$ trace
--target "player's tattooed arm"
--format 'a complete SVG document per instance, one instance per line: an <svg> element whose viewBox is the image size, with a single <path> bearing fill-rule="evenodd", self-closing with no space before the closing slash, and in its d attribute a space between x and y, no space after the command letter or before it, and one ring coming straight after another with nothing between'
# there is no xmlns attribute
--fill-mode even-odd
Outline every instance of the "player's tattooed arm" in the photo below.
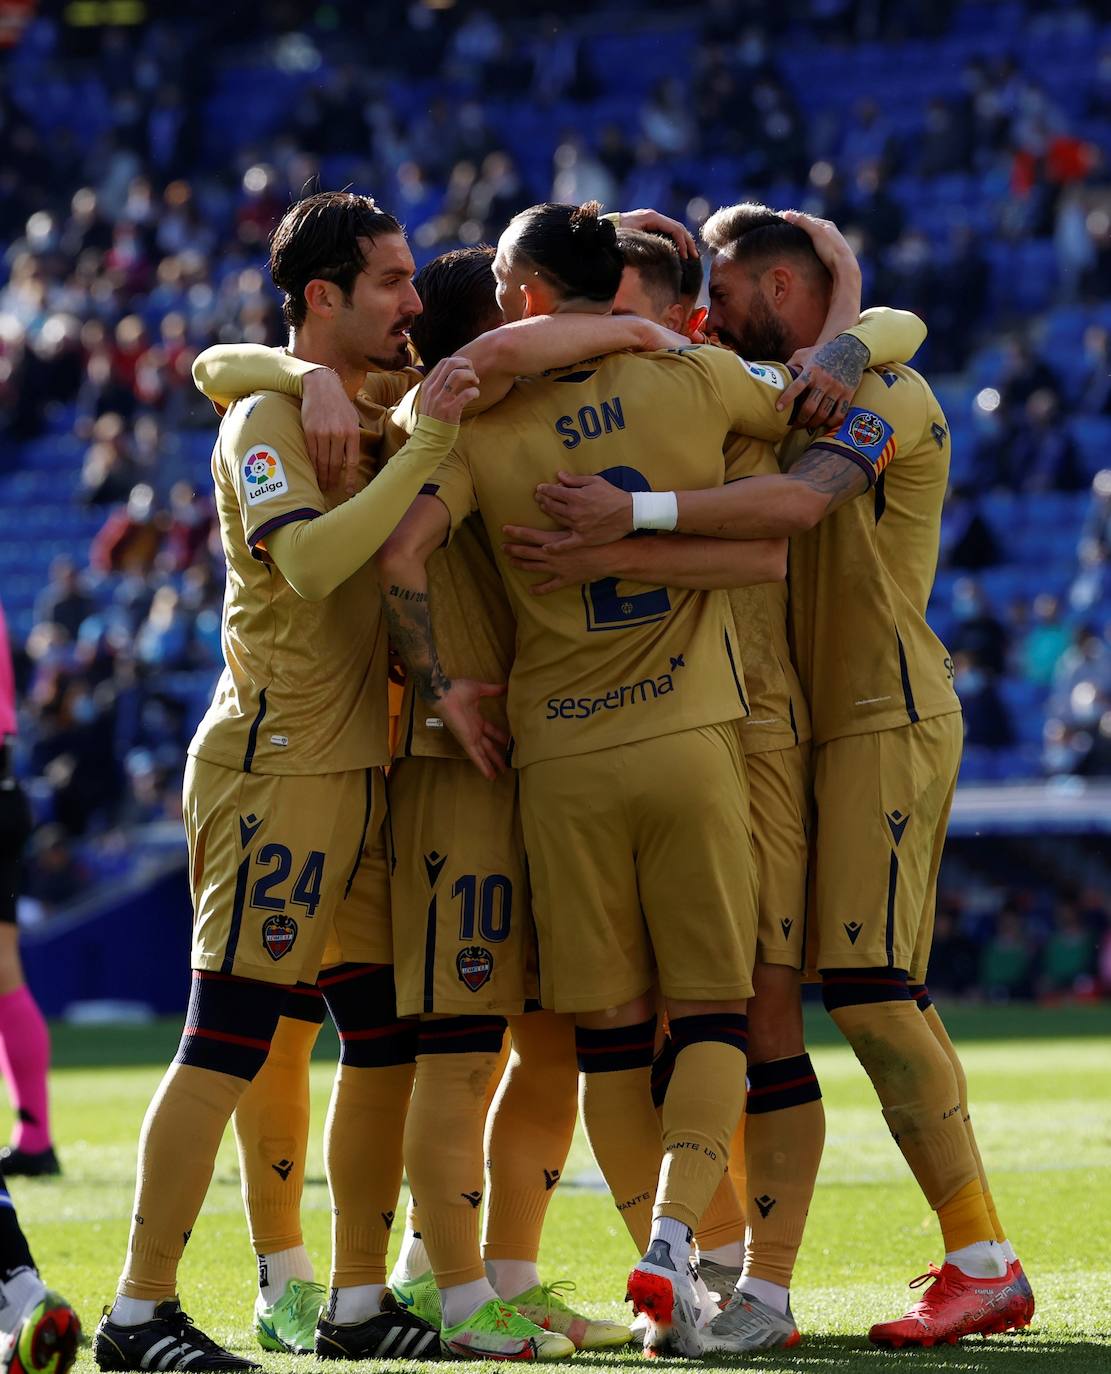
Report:
<svg viewBox="0 0 1111 1374"><path fill-rule="evenodd" d="M453 733L481 773L490 781L504 769L508 736L501 726L484 716L479 707L483 699L504 695L504 685L450 677L443 667L436 644L426 564L429 557L442 544L451 524L447 509L435 496L421 495L383 547L376 561L390 640L413 681L416 690Z"/></svg>
<svg viewBox="0 0 1111 1374"><path fill-rule="evenodd" d="M776 404L778 409L785 409L799 400L798 410L793 419L795 427L819 428L846 414L870 359L870 353L866 345L852 334L843 333L812 350L798 350L791 360L796 364L802 363L802 371Z"/></svg>

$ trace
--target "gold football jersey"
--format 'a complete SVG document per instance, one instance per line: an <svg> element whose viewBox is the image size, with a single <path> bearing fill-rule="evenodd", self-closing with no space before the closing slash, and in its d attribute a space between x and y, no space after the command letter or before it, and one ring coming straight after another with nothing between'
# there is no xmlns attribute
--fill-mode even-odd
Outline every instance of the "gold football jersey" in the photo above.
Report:
<svg viewBox="0 0 1111 1374"><path fill-rule="evenodd" d="M790 653L788 638L788 593L785 581L732 589L729 594L751 713L742 722L741 739L746 755L787 748L810 739L810 713ZM780 472L775 447L768 442L739 435L731 437L725 448L726 477L727 483L758 475L773 475Z"/></svg>
<svg viewBox="0 0 1111 1374"><path fill-rule="evenodd" d="M937 565L941 515L949 475L950 437L944 414L923 377L905 365L889 365L866 372L849 411L837 428L816 438L804 432L791 435L779 453L785 469L809 447L823 448L854 461L868 476L870 491L842 505L813 529L792 539L789 572L792 641L799 675L810 704L814 741L819 744L843 736L878 731L960 710L950 655L926 622L926 609Z"/></svg>
<svg viewBox="0 0 1111 1374"><path fill-rule="evenodd" d="M289 586L266 552L266 537L283 525L320 516L344 498L342 492L322 494L306 451L298 399L264 391L233 402L221 424L211 461L217 510L227 569L221 643L226 663L211 704L190 745L190 754L228 767L261 774L324 774L384 764L388 758L386 677L388 648L376 577L369 562L321 602L306 602ZM367 433L357 485L365 486L373 474L373 453L379 436Z"/></svg>
<svg viewBox="0 0 1111 1374"><path fill-rule="evenodd" d="M503 525L548 525L533 498L537 482L551 480L558 470L601 474L628 492L720 485L726 476L722 445L733 430L776 442L786 434L789 416L775 405L791 376L783 366L749 364L727 351L704 346L653 354L609 356L517 382L505 401L463 425L456 448L426 489L446 504L456 529L476 510L480 512L517 622L516 654L510 677L508 705L518 764L586 752L748 715L743 674L727 595L645 585L608 578L538 598L530 594L531 577L509 566L502 553Z"/></svg>

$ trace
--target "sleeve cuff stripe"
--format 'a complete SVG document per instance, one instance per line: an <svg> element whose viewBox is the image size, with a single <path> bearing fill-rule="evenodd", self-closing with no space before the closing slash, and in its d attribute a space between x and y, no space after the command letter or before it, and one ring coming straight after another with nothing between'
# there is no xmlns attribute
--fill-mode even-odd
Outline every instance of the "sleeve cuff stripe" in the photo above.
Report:
<svg viewBox="0 0 1111 1374"><path fill-rule="evenodd" d="M291 523L318 518L322 513L312 508L300 508L274 516L247 535L247 543L252 550L271 533L283 526Z"/></svg>
<svg viewBox="0 0 1111 1374"><path fill-rule="evenodd" d="M835 454L853 462L865 473L870 488L875 485L878 475L877 467L864 456L835 444L818 442L810 446L810 451L817 449Z"/></svg>
<svg viewBox="0 0 1111 1374"><path fill-rule="evenodd" d="M424 483L420 490L419 495L428 496L437 496L439 492L439 484L434 482Z"/></svg>

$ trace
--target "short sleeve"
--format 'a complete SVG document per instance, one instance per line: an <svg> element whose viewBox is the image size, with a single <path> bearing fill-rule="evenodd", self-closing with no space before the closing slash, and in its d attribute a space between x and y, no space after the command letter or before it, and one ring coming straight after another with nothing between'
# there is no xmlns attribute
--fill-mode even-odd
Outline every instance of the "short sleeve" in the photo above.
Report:
<svg viewBox="0 0 1111 1374"><path fill-rule="evenodd" d="M776 410L776 404L794 376L786 365L772 362L749 363L728 349L702 346L689 352L693 362L704 367L723 407L730 428L738 433L773 442L781 440L789 431L791 412Z"/></svg>
<svg viewBox="0 0 1111 1374"><path fill-rule="evenodd" d="M225 421L220 446L226 475L240 507L246 541L254 557L269 562L264 545L268 535L284 525L317 517L327 509L306 446L297 404L271 393L261 393L234 404Z"/></svg>
<svg viewBox="0 0 1111 1374"><path fill-rule="evenodd" d="M865 474L871 487L901 449L908 451L918 443L925 419L925 395L923 389L897 373L867 371L848 411L836 428L819 437L810 447L839 454L854 462Z"/></svg>
<svg viewBox="0 0 1111 1374"><path fill-rule="evenodd" d="M420 494L437 497L448 510L453 534L467 517L478 509L470 466L465 456L457 450L453 450L437 469L430 480L422 488Z"/></svg>

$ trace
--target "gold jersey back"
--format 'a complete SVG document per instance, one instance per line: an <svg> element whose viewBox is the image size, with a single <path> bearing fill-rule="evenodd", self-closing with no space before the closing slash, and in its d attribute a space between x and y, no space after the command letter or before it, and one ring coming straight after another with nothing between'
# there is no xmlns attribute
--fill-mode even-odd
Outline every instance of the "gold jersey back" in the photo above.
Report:
<svg viewBox="0 0 1111 1374"><path fill-rule="evenodd" d="M746 755L785 749L811 739L809 711L790 652L788 637L788 591L785 581L732 589L729 594L750 709L742 724L741 741ZM725 446L726 482L732 482L755 476L778 474L779 470L776 448L769 442L734 434Z"/></svg>
<svg viewBox="0 0 1111 1374"><path fill-rule="evenodd" d="M927 624L926 610L938 559L941 514L949 475L950 437L945 416L924 378L905 365L891 365L866 372L849 411L836 429L822 436L792 435L780 449L784 469L808 447L828 450L854 461L867 475L870 489L791 541L789 580L792 641L799 674L810 703L814 742L883 730L960 710L949 652Z"/></svg>
<svg viewBox="0 0 1111 1374"><path fill-rule="evenodd" d="M732 430L774 441L786 434L788 416L774 404L791 377L784 367L749 364L723 349L696 347L671 352L611 356L517 382L505 401L463 425L456 448L426 489L446 504L455 529L474 511L480 511L517 624L516 654L510 678L508 705L518 764L585 752L739 718L749 711L727 595L644 585L607 578L542 597L530 595L531 578L508 565L502 552L504 525L547 525L534 500L535 486L561 470L600 474L629 492L715 486L724 482L723 443Z"/></svg>
<svg viewBox="0 0 1111 1374"><path fill-rule="evenodd" d="M220 425L211 463L220 531L227 567L222 633L225 668L188 751L194 756L248 773L317 775L382 765L388 760L387 689L388 647L375 573L369 562L321 602L306 602L288 584L265 550L267 537L283 525L319 517L342 499L342 492L322 494L307 452L297 399L265 391L233 403ZM363 487L372 475L375 435L367 434L357 484Z"/></svg>

